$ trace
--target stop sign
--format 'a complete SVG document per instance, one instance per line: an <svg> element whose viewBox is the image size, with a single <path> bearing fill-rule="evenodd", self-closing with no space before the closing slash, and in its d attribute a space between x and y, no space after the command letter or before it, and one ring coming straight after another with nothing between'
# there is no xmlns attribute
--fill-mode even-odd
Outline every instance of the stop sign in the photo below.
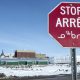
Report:
<svg viewBox="0 0 80 80"><path fill-rule="evenodd" d="M75 3L71 2L63 2L61 3L54 8L49 14L48 16L49 18L48 17L49 21L49 32L53 38L54 37L63 47L80 47L80 3L77 3L73 2Z"/></svg>

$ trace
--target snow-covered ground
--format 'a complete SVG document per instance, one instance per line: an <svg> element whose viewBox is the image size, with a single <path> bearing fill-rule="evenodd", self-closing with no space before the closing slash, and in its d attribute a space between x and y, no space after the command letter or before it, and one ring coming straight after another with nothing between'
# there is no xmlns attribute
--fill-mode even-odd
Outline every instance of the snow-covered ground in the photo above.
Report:
<svg viewBox="0 0 80 80"><path fill-rule="evenodd" d="M53 75L66 74L70 74L71 72L71 67L67 64L68 65L64 64L66 65L60 65L56 64L54 65L40 66L35 66L35 65L31 67L25 68L26 67L20 68L13 68L7 67L9 68L5 67L0 67L0 73L3 73L7 76L40 76L49 75ZM78 66L77 68L78 74L80 71L80 66Z"/></svg>

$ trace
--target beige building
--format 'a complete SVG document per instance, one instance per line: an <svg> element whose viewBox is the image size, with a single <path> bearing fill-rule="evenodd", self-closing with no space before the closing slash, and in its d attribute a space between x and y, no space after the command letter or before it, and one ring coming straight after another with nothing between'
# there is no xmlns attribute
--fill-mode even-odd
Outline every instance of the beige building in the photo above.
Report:
<svg viewBox="0 0 80 80"><path fill-rule="evenodd" d="M36 58L41 58L42 59L46 58L46 54L41 54L37 53L36 56Z"/></svg>

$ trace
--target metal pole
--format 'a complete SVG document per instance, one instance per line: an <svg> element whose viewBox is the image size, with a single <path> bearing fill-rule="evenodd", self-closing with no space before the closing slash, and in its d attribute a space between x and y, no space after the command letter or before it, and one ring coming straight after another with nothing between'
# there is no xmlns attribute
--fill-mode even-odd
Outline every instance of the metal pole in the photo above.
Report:
<svg viewBox="0 0 80 80"><path fill-rule="evenodd" d="M75 48L71 48L71 68L72 76L72 80L77 80L77 74L76 61L76 49Z"/></svg>

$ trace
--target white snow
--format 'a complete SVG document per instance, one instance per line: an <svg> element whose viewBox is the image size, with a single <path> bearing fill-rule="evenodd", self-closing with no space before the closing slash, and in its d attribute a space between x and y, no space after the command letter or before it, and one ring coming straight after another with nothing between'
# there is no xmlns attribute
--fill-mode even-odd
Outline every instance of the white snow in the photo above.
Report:
<svg viewBox="0 0 80 80"><path fill-rule="evenodd" d="M47 75L52 75L65 74L70 74L71 73L70 69L71 70L69 66L67 65L48 65L46 66L33 66L30 68L9 68L11 67L8 68L4 67L0 67L0 73L3 73L7 76L37 76L44 75L42 76Z"/></svg>
<svg viewBox="0 0 80 80"><path fill-rule="evenodd" d="M53 65L41 66L33 66L29 68L30 67L26 68L9 68L11 67L8 68L4 67L0 67L0 73L3 73L7 76L40 76L49 75L53 75L66 74L71 74L71 68L68 64L66 65L55 65L57 64ZM80 72L80 67L79 65L77 69L78 73Z"/></svg>

